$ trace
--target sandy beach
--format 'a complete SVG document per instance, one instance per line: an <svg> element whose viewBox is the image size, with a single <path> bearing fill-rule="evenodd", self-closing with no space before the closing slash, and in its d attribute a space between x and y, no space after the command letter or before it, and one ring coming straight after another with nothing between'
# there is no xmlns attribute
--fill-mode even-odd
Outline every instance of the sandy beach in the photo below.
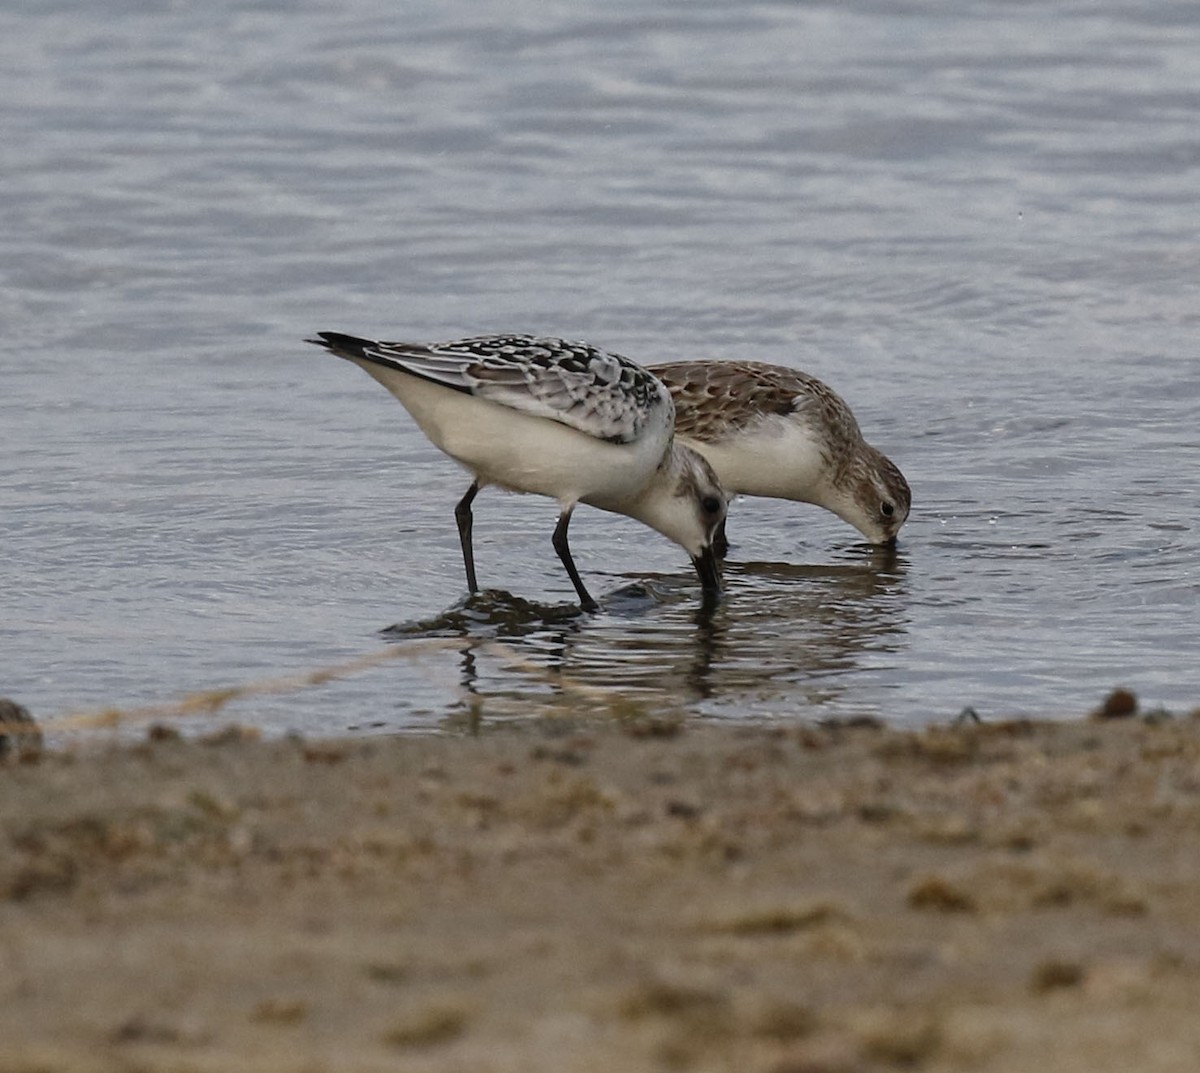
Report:
<svg viewBox="0 0 1200 1073"><path fill-rule="evenodd" d="M235 728L195 741L155 728L140 743L7 756L0 768L0 1016L0 1070L284 1070L544 1071L740 1070L786 1073L873 1071L1197 1070L1200 1054L1200 719L1191 715L969 725L905 732L864 725L739 728L642 719L603 725L560 722L476 738L427 737L265 742Z"/></svg>

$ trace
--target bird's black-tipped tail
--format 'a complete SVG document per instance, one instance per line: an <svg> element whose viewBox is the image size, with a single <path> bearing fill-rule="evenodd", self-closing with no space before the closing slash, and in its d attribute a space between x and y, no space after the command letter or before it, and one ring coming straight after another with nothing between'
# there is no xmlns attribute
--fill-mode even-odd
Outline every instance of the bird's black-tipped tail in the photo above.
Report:
<svg viewBox="0 0 1200 1073"><path fill-rule="evenodd" d="M305 339L306 342L322 346L338 356L350 359L370 359L366 352L368 348L375 347L374 341L341 333L317 331L317 338Z"/></svg>

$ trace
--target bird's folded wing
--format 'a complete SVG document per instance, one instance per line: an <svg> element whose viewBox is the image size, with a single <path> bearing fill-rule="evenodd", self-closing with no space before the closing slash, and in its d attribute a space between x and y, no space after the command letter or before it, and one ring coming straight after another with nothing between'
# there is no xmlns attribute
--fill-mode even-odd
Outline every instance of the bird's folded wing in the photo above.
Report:
<svg viewBox="0 0 1200 1073"><path fill-rule="evenodd" d="M403 344L379 344L370 350L370 356L433 382L500 404L530 415L556 421L598 439L619 443L634 442L670 401L657 379L638 367L596 350L581 358L575 355L562 356L547 349L528 348L518 353L479 353L473 348L428 347Z"/></svg>

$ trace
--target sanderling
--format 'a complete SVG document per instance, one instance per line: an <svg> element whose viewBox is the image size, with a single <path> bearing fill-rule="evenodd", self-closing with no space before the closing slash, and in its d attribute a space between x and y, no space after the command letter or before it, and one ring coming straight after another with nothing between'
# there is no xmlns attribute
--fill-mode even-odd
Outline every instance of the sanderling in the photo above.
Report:
<svg viewBox="0 0 1200 1073"><path fill-rule="evenodd" d="M856 528L869 542L892 545L910 512L911 492L902 472L884 455L864 441L857 422L844 400L820 380L790 368L758 362L722 361L682 361L649 366L650 371L664 382L674 399L676 438L703 454L711 463L728 495L741 494L799 500L826 508ZM724 554L723 528L717 539L718 554Z"/></svg>
<svg viewBox="0 0 1200 1073"><path fill-rule="evenodd" d="M710 465L699 454L673 440L674 409L669 393L656 378L628 359L582 343L520 335L501 335L427 344L378 342L333 332L321 332L311 341L358 365L395 395L434 445L472 472L474 479L455 509L468 585L472 593L478 591L472 545L472 500L487 485L556 498L561 510L552 541L586 611L598 607L582 582L571 555L566 532L574 507L580 502L635 518L681 545L689 554L708 596L720 592L720 573L712 542L725 517L726 498Z"/></svg>

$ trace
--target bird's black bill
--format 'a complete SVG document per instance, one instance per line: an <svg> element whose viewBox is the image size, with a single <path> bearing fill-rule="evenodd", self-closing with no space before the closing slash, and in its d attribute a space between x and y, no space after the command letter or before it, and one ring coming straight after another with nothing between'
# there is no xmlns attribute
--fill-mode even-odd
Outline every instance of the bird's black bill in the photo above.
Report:
<svg viewBox="0 0 1200 1073"><path fill-rule="evenodd" d="M723 518L713 536L712 546L716 556L722 561L727 557L729 546L726 534L726 520Z"/></svg>
<svg viewBox="0 0 1200 1073"><path fill-rule="evenodd" d="M706 546L701 554L692 558L693 563L701 582L707 600L721 596L722 584L720 561L713 545Z"/></svg>

